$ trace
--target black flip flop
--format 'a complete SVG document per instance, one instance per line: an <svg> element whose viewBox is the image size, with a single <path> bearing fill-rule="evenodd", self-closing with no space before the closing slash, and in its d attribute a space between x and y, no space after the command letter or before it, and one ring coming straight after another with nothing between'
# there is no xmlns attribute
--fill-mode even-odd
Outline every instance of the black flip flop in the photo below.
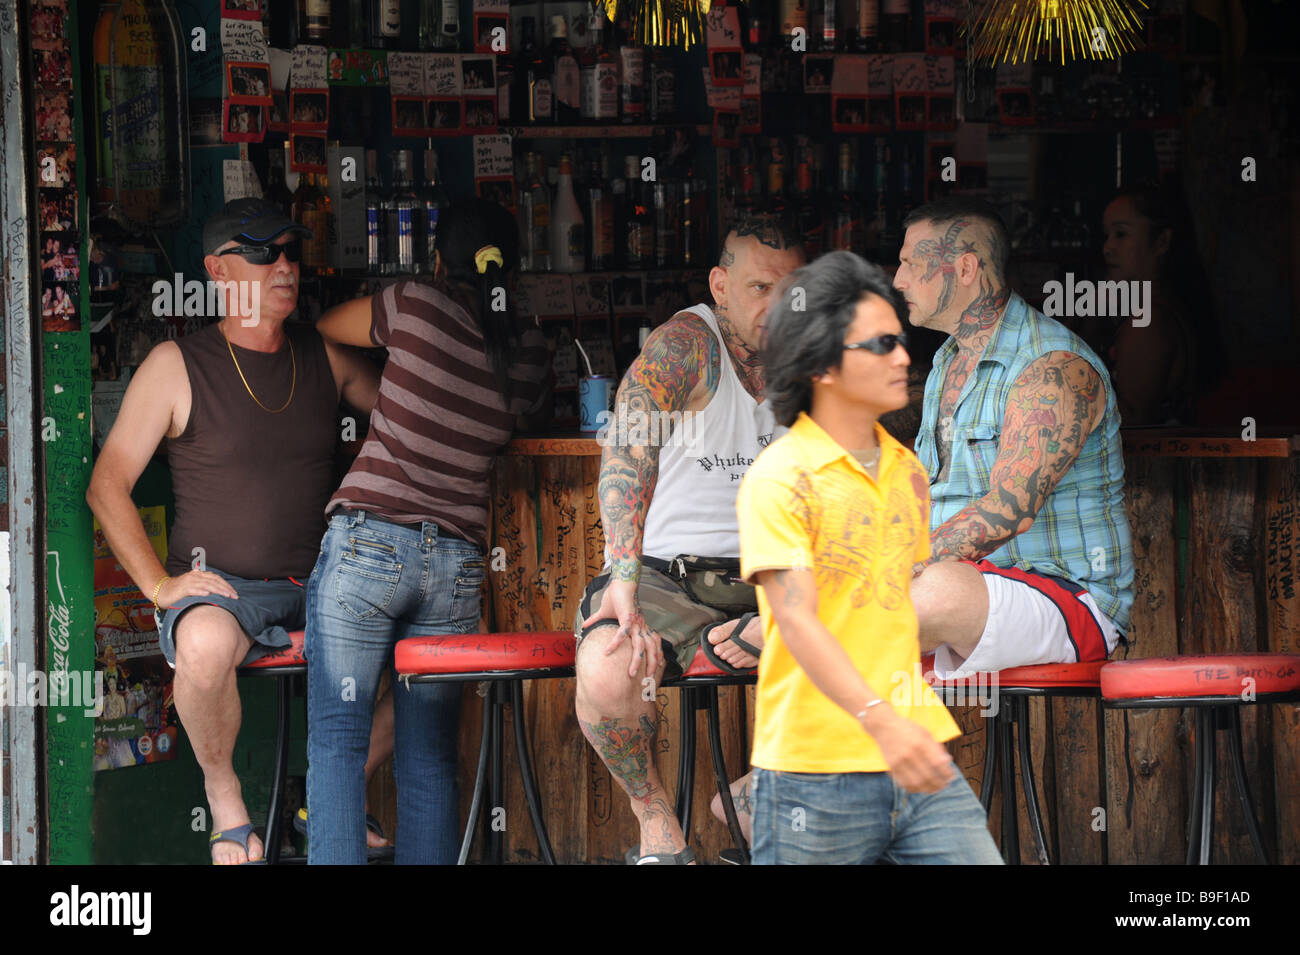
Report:
<svg viewBox="0 0 1300 955"><path fill-rule="evenodd" d="M700 636L700 646L709 662L718 669L731 674L752 674L755 668L742 668L734 666L717 656L714 645L708 639L708 634L722 624L716 624L702 630ZM759 657L762 651L738 636L758 613L750 611L742 616L727 639L745 652L755 657Z"/></svg>
<svg viewBox="0 0 1300 955"><path fill-rule="evenodd" d="M391 845L386 846L374 847L367 845L367 862L385 862L393 859L395 852L395 847ZM307 809L304 807L299 809L294 818L293 823L295 830L305 837L307 833ZM366 814L366 828L378 835L382 840L387 838L378 820L372 814Z"/></svg>
<svg viewBox="0 0 1300 955"><path fill-rule="evenodd" d="M628 865L687 865L695 861L695 855L692 849L688 846L677 854L660 854L654 853L643 856L637 856L639 848L629 849L625 855L625 860Z"/></svg>

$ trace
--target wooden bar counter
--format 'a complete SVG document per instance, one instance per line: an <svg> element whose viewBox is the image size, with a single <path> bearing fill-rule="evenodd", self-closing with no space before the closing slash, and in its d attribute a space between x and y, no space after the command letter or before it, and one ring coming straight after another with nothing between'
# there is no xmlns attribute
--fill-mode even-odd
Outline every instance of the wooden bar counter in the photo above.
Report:
<svg viewBox="0 0 1300 955"><path fill-rule="evenodd" d="M1300 650L1300 613L1296 546L1300 536L1300 440L1290 434L1244 439L1183 431L1138 429L1125 432L1126 494L1137 571L1129 658L1199 653ZM1181 864L1185 857L1192 723L1185 710L1116 711L1105 715L1105 758L1098 760L1098 705L1090 701L1032 699L1033 755L1054 862ZM587 581L601 569L604 544L596 492L601 450L591 437L516 438L493 467L488 623L495 630L570 630ZM574 710L574 680L526 683L524 706L549 832L558 859L564 863L618 863L639 838L627 801L579 730ZM1300 863L1300 707L1283 706L1244 709L1243 738L1248 777L1273 861ZM703 718L699 712L694 816L689 840L702 861L711 863L728 843L725 830L708 812L714 791ZM1254 861L1220 746L1214 856L1217 863ZM505 817L509 862L536 862L539 856L518 781L509 722L505 742L508 800ZM721 697L726 761L734 774L746 770L753 708L753 688L724 688ZM677 780L678 692L658 691L658 768L670 796ZM466 693L460 739L462 818L467 810L478 750L481 700L471 687ZM975 707L953 707L967 733L950 746L958 763L978 791L985 739ZM1021 810L1022 861L1032 862L1032 838Z"/></svg>

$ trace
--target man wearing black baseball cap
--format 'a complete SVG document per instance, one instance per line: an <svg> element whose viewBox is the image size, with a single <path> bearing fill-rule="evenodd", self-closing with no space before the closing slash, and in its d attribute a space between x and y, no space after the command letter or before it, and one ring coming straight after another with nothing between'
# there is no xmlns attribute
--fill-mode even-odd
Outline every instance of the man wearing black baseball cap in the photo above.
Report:
<svg viewBox="0 0 1300 955"><path fill-rule="evenodd" d="M290 643L289 633L305 626L305 583L315 563L324 529L324 507L333 490L340 398L361 414L369 414L377 395L378 371L355 351L325 343L312 326L285 326L297 305L302 238L312 234L267 200L248 198L231 201L207 221L203 231L204 268L225 297L225 315L196 333L156 345L132 377L118 416L94 467L87 498L117 559L155 604L162 651L175 668L174 701L204 773L212 824L211 849L214 863L233 864L262 859L262 846L252 830L231 757L242 716L235 678L236 667ZM176 508L165 568L152 549L130 495L136 481L165 437Z"/></svg>

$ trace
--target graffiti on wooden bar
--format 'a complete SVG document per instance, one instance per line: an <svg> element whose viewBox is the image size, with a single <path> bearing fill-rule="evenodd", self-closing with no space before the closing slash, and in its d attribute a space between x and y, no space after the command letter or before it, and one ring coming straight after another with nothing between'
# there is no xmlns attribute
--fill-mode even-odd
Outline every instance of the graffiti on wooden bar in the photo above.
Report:
<svg viewBox="0 0 1300 955"><path fill-rule="evenodd" d="M1295 543L1293 535L1295 525L1297 488L1293 480L1293 473L1289 470L1282 479L1274 500L1267 502L1266 540L1264 545L1266 585L1269 601L1292 600L1296 592Z"/></svg>

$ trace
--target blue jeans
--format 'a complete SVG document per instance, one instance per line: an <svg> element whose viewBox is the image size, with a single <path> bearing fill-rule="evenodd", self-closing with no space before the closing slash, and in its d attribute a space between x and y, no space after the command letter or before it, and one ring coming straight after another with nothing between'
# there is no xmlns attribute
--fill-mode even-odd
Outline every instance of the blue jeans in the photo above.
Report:
<svg viewBox="0 0 1300 955"><path fill-rule="evenodd" d="M308 763L307 786L309 861L313 864L365 864L366 856L364 771L376 693L383 668L392 666L394 644L406 637L471 632L478 626L484 563L480 549L465 540L441 534L436 524L426 523L419 529L394 524L361 511L338 511L333 515L307 588L305 653L308 660ZM458 850L457 745L461 684L402 684L394 681L395 727L394 770L398 793L396 864L453 864Z"/></svg>
<svg viewBox="0 0 1300 955"><path fill-rule="evenodd" d="M891 775L885 772L823 774L776 772L755 768L753 776L754 803L752 860L754 864L872 864L881 859L897 864L1003 864L1000 853L988 831L983 807L954 763L954 780L941 791L931 794L909 793L896 785Z"/></svg>

